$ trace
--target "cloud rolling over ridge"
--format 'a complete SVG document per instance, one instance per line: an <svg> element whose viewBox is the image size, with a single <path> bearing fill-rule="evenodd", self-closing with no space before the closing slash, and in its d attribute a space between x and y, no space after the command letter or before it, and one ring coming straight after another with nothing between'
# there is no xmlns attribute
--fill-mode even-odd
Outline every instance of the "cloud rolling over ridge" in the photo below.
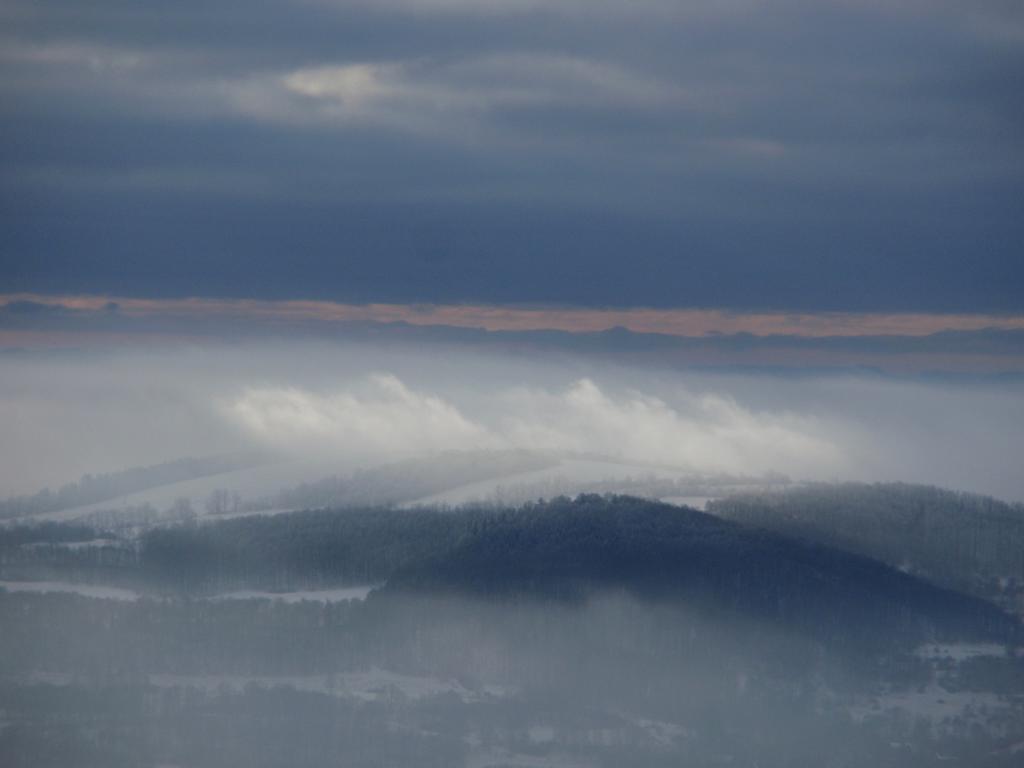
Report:
<svg viewBox="0 0 1024 768"><path fill-rule="evenodd" d="M813 420L792 414L755 414L725 396L678 391L676 408L659 398L632 390L610 397L590 379L581 379L556 390L522 386L485 394L486 406L477 422L466 417L458 408L439 397L411 390L393 375L375 375L351 389L322 394L295 389L248 389L230 405L230 413L252 434L269 446L302 452L333 451L347 457L395 457L440 450L522 449L546 452L595 454L631 462L671 466L695 472L762 473L788 466L816 476L842 470L841 450L815 434Z"/></svg>
<svg viewBox="0 0 1024 768"><path fill-rule="evenodd" d="M0 493L24 493L77 478L82 474L223 451L263 448L338 471L444 450L521 449L603 455L641 466L672 466L689 471L746 474L780 472L797 479L898 479L936 483L1018 499L1024 495L1015 460L1023 448L1024 407L1016 380L933 381L847 374L801 375L683 371L570 357L556 363L550 356L503 355L442 345L384 346L362 343L270 342L81 353L6 355L0 394L0 418L5 434Z"/></svg>

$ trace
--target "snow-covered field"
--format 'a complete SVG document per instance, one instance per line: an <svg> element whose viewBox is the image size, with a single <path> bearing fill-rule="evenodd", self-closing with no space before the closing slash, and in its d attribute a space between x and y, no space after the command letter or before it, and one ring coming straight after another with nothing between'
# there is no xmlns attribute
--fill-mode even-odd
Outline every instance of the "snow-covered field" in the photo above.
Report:
<svg viewBox="0 0 1024 768"><path fill-rule="evenodd" d="M850 708L851 715L858 721L880 716L891 719L896 711L913 721L925 721L934 732L954 731L962 732L965 725L975 725L985 728L995 719L1011 715L1016 709L1016 716L1024 716L1024 702L993 693L969 691L949 691L934 683L921 690L893 691L857 704Z"/></svg>
<svg viewBox="0 0 1024 768"><path fill-rule="evenodd" d="M699 496L667 496L660 499L660 501L677 506L684 506L701 511L705 510L707 503L719 497Z"/></svg>
<svg viewBox="0 0 1024 768"><path fill-rule="evenodd" d="M709 500L734 492L759 487L756 480L739 478L736 485L720 478L705 481L682 468L625 461L614 458L571 455L544 456L549 465L540 469L518 471L461 484L452 478L453 485L445 490L401 503L400 507L457 506L478 502L514 505L542 498L593 492L629 493L650 497L659 497L668 503L703 509ZM82 521L96 526L96 515L107 520L119 520L123 513L125 524L131 524L130 511L148 507L163 513L185 500L200 519L212 521L252 515L271 515L295 511L294 507L282 506L266 509L248 510L243 507L248 502L272 503L277 494L332 477L343 477L355 467L324 461L280 461L160 486L87 505L0 521L0 526L56 522ZM228 498L241 502L242 506L213 515L207 511L207 502L215 492L227 491ZM386 490L395 479L385 471L380 480ZM114 523L100 522L101 527Z"/></svg>
<svg viewBox="0 0 1024 768"><path fill-rule="evenodd" d="M301 590L285 592L275 592L251 590L242 590L224 593L206 598L212 601L258 599L267 599L289 603L299 603L305 601L325 603L332 603L351 600L364 600L368 593L380 585L359 585L319 590ZM62 593L75 594L91 598L131 601L139 599L144 595L129 589L72 582L52 581L22 581L0 580L0 588L11 592L46 593Z"/></svg>
<svg viewBox="0 0 1024 768"><path fill-rule="evenodd" d="M307 601L326 603L332 603L353 600L364 600L370 592L380 585L365 585L321 590L303 590L287 592L275 592L252 590L242 590L219 594L209 599L218 600L268 599L288 603L296 603Z"/></svg>
<svg viewBox="0 0 1024 768"><path fill-rule="evenodd" d="M187 499L198 514L204 514L206 501L212 492L221 489L238 493L245 500L257 499L303 483L316 481L339 471L336 464L292 461L282 461L159 486L142 491L95 503L52 512L33 515L29 518L16 518L9 522L73 521L99 511L126 509L148 505L158 510L169 509L178 499Z"/></svg>
<svg viewBox="0 0 1024 768"><path fill-rule="evenodd" d="M960 661L981 657L999 657L1007 655L1005 646L994 643L949 643L947 644L926 644L917 649L916 655L922 658L937 661L945 660Z"/></svg>
<svg viewBox="0 0 1024 768"><path fill-rule="evenodd" d="M467 768L590 768L594 763L581 762L578 758L563 755L532 755L516 753L500 748L472 752L466 762Z"/></svg>
<svg viewBox="0 0 1024 768"><path fill-rule="evenodd" d="M10 592L49 593L70 593L92 598L131 601L139 599L139 593L128 589L68 582L46 581L15 581L1 580L0 588Z"/></svg>
<svg viewBox="0 0 1024 768"><path fill-rule="evenodd" d="M1009 718L1018 720L1024 717L1024 698L982 691L962 690L957 686L947 685L947 681L959 663L976 658L1005 656L1005 646L992 643L929 643L918 648L914 654L932 664L932 678L928 685L916 689L890 690L857 702L850 709L851 716L860 721L879 716L890 718L897 714L908 720L925 722L933 733L962 732L965 727L978 727L984 730L999 730L999 724Z"/></svg>
<svg viewBox="0 0 1024 768"><path fill-rule="evenodd" d="M512 694L508 690L494 686L487 686L478 690L468 689L456 680L407 675L375 667L367 670L340 673L302 676L188 675L154 674L149 676L150 683L159 687L180 687L195 688L211 693L224 691L241 692L250 687L274 688L283 687L299 691L372 701L385 700L399 696L414 700L453 693L465 702L475 702L490 697L503 697Z"/></svg>

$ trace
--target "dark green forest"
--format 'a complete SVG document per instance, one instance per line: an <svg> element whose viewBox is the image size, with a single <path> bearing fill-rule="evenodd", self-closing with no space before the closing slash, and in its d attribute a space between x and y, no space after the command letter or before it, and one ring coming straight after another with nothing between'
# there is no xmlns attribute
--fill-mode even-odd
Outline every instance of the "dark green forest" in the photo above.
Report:
<svg viewBox="0 0 1024 768"><path fill-rule="evenodd" d="M742 494L710 502L708 509L714 514L749 526L759 527L803 540L862 554L939 584L990 599L1018 612L1024 607L1018 602L1024 595L1024 504L1010 504L985 496L918 485L898 483L876 484L849 483L837 485L813 485L767 494Z"/></svg>

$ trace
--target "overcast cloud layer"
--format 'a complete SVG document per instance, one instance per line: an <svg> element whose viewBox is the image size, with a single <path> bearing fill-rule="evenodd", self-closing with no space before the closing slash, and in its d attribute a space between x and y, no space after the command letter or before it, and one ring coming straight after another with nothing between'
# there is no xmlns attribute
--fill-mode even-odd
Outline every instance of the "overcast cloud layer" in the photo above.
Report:
<svg viewBox="0 0 1024 768"><path fill-rule="evenodd" d="M11 0L0 7L0 197L0 291L89 292L119 295L217 295L406 302L551 302L582 305L1001 312L1023 309L1024 118L1019 81L1024 68L1024 11L1018 2L731 1L718 3L497 0L329 0L142 4Z"/></svg>

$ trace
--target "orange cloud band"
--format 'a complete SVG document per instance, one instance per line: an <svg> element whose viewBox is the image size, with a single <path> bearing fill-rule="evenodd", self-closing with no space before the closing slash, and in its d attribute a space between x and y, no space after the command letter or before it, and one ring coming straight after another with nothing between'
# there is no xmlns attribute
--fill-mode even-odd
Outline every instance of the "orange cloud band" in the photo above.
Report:
<svg viewBox="0 0 1024 768"><path fill-rule="evenodd" d="M572 332L594 332L620 327L639 333L655 333L686 337L747 333L757 336L788 335L805 337L924 336L943 331L1012 330L1024 329L1024 316L983 314L738 312L716 309L585 308L466 305L352 304L324 301L193 298L159 299L102 296L46 295L24 293L0 295L0 308L17 302L31 302L68 310L101 311L113 302L121 313L134 317L183 317L335 322L402 322L414 325L432 325L504 331L557 330Z"/></svg>

